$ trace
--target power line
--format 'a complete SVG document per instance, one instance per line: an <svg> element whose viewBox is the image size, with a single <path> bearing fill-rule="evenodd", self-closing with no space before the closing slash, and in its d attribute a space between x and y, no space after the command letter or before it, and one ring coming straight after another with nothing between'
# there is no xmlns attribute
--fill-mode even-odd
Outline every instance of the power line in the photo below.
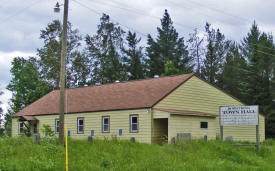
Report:
<svg viewBox="0 0 275 171"><path fill-rule="evenodd" d="M99 14L97 15L101 15L101 13L81 3L75 0L72 0L77 3L83 7L87 8L89 10L94 13ZM114 20L112 20L118 23L120 25L121 25L130 30L132 30L146 37L147 37L145 34L140 32L125 25L123 25L120 23ZM274 56L275 56L275 55L268 53L258 50L255 50L263 54ZM274 49L266 47L264 47L272 50L274 50ZM199 30L203 31L201 29L197 29ZM124 8L119 8L122 9L126 9ZM256 45L258 44L253 44ZM114 5L113 7L115 7Z"/></svg>
<svg viewBox="0 0 275 171"><path fill-rule="evenodd" d="M226 15L230 16L234 18L236 18L240 20L250 21L249 22L251 21L249 19L234 15L230 13L226 12L223 10L222 10L212 7L206 5L198 2L195 2L191 0L185 0L188 1L190 3L192 3L196 5L203 6L206 8L209 8L210 9Z"/></svg>
<svg viewBox="0 0 275 171"><path fill-rule="evenodd" d="M183 8L187 8L185 7L184 7L177 3L174 3L174 2L170 0L166 0L169 1L171 3L172 3L178 7ZM274 50L274 49L269 47L263 46L262 47L267 49ZM251 45L257 45L259 44L249 43ZM214 16L210 16L206 14L203 14L209 17L213 17ZM219 10L217 11L224 13L223 11ZM231 15L229 16L233 16L239 18L237 16ZM198 30L202 31L204 30L202 30L198 28ZM186 0L189 1L191 2L191 0ZM249 20L247 19L242 19L245 20ZM226 13L224 14L228 14L230 13ZM202 14L204 13L199 12ZM195 3L194 1L193 3ZM198 2L197 4L199 4Z"/></svg>
<svg viewBox="0 0 275 171"><path fill-rule="evenodd" d="M86 5L79 2L75 0L71 0L78 4L82 6L83 7L84 7L94 13L96 13L96 14L101 16L102 13L99 12L91 8ZM137 33L138 33L143 36L146 37L148 36L146 34L136 30L125 25L120 23L117 21L113 19L110 19L113 21L126 28L130 30L132 30Z"/></svg>
<svg viewBox="0 0 275 171"><path fill-rule="evenodd" d="M0 19L0 24L2 24L6 22L7 21L8 21L18 15L22 13L31 7L39 3L42 3L40 2L42 1L38 0L34 2L18 11L12 15L7 17L8 18L5 18L1 20Z"/></svg>
<svg viewBox="0 0 275 171"><path fill-rule="evenodd" d="M132 8L133 7L129 8L130 7L124 8L119 6L108 4L102 2L98 2L91 0L88 1L92 1L101 5L105 5L103 4L110 6L121 9L129 11L132 13L135 13L139 15L143 15L144 16L153 18L158 20L162 19L160 17L150 14L148 14L144 11L138 10L140 9ZM187 25L182 24L177 22L173 22L174 24L179 26L185 28L192 30L196 29L192 27ZM125 7L125 4L124 6L121 2L120 4Z"/></svg>

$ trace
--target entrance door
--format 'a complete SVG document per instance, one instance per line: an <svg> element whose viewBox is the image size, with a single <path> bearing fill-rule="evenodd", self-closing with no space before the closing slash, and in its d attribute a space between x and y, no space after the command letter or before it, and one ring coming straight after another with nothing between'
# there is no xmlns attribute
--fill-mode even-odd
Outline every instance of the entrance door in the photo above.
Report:
<svg viewBox="0 0 275 171"><path fill-rule="evenodd" d="M166 142L167 142L168 138L168 118L160 118L158 119L154 119L154 123L153 136L153 142L156 143L162 144Z"/></svg>

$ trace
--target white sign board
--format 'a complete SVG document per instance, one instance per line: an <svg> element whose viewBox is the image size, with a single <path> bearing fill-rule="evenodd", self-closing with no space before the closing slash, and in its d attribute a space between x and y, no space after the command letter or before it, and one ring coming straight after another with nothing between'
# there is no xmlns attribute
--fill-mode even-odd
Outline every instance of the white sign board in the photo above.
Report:
<svg viewBox="0 0 275 171"><path fill-rule="evenodd" d="M220 125L223 126L245 125L258 125L258 106L223 106L225 107L220 107Z"/></svg>

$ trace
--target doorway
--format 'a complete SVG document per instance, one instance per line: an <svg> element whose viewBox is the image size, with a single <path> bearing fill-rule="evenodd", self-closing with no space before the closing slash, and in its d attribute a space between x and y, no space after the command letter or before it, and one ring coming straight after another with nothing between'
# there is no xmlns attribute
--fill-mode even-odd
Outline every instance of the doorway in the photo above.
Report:
<svg viewBox="0 0 275 171"><path fill-rule="evenodd" d="M158 119L154 119L153 137L153 142L155 143L162 144L167 142L168 138L168 118L160 118Z"/></svg>

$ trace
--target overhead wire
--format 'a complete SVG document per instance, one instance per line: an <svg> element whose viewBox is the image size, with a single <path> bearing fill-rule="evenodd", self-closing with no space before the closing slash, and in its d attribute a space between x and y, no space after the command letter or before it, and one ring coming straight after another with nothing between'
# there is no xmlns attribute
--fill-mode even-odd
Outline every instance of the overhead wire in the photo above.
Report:
<svg viewBox="0 0 275 171"><path fill-rule="evenodd" d="M165 0L175 5L180 8L186 8L181 5L181 4L173 2L172 0ZM236 17L239 17L237 16L232 15L229 13L225 13L223 11L219 10L217 11L225 14L228 15ZM200 12L200 13L209 17L213 18L213 16L211 16L202 12ZM274 50L274 48L266 47L267 46L262 46L262 47L267 49ZM249 43L252 45L256 45L258 44ZM204 31L198 28L197 30L202 31ZM191 2L191 0L187 0L187 1ZM242 19L245 20L250 21L247 19ZM205 7L207 7L206 4Z"/></svg>
<svg viewBox="0 0 275 171"><path fill-rule="evenodd" d="M88 8L90 7L83 5L85 4L80 4L78 1L74 0L72 0L78 3L82 6L84 6L89 9L96 13L101 15L101 13L94 10L95 9ZM259 50L255 50L263 54L274 56L275 56L274 54L267 53ZM132 10L124 8L112 5L110 6L117 8L118 8L132 12L130 11ZM144 13L135 12L135 13L148 16L148 15L147 15ZM149 15L150 18L151 17L155 18L160 19L159 17ZM264 48L272 50L274 50L274 49L264 46ZM235 17L237 16L231 15L228 13L224 13L228 15L229 15L233 17L233 16ZM204 31L198 28L195 29L202 31ZM92 0L90 0L88 1L92 1L98 3L100 3ZM180 23L174 23L181 26L183 25L178 24ZM124 25L124 27L128 28L129 30L129 27ZM175 5L175 3L169 0L167 1L174 3ZM257 44L250 43L250 44L257 45ZM130 28L130 30L134 30L135 31L134 29ZM121 24L118 22L117 22L117 23ZM184 27L186 27L186 26L182 26ZM136 31L137 33L139 32L137 31ZM144 32L143 35L145 35ZM121 2L120 4L122 5ZM196 28L191 28L194 29ZM108 3L107 5L109 5ZM105 4L106 6L106 3Z"/></svg>
<svg viewBox="0 0 275 171"><path fill-rule="evenodd" d="M226 12L224 11L226 10L221 10L214 7L211 7L207 5L197 2L195 2L191 0L185 0L196 5L203 6L210 9L218 12L232 17L232 18L236 18L236 19L248 21L250 22L250 20L246 18L234 15L230 13Z"/></svg>
<svg viewBox="0 0 275 171"><path fill-rule="evenodd" d="M25 7L13 14L5 18L0 20L0 24L2 24L8 21L11 21L9 20L20 14L24 12L28 9L38 4L38 3L42 3L40 2L42 1L38 0Z"/></svg>
<svg viewBox="0 0 275 171"><path fill-rule="evenodd" d="M88 6L76 0L71 0L74 2L83 7L96 14L101 16L102 14L102 13L97 11L92 8L91 8ZM145 37L146 37L148 36L144 33L136 30L132 28L127 26L127 25L122 24L119 22L113 19L109 19L128 29L140 34L141 35Z"/></svg>
<svg viewBox="0 0 275 171"><path fill-rule="evenodd" d="M98 4L103 5L105 4L106 5L116 8L129 11L132 13L135 13L139 15L143 15L144 16L153 18L158 20L162 19L160 17L150 14L149 14L144 11L131 7L129 7L125 8L125 5L124 5L121 3L119 3L123 6L124 6L124 7L114 5L108 4L105 2L99 2L92 0L88 0L91 1L92 1ZM185 28L192 30L194 30L194 28L190 26L182 24L183 23L173 22L174 24L179 26Z"/></svg>

